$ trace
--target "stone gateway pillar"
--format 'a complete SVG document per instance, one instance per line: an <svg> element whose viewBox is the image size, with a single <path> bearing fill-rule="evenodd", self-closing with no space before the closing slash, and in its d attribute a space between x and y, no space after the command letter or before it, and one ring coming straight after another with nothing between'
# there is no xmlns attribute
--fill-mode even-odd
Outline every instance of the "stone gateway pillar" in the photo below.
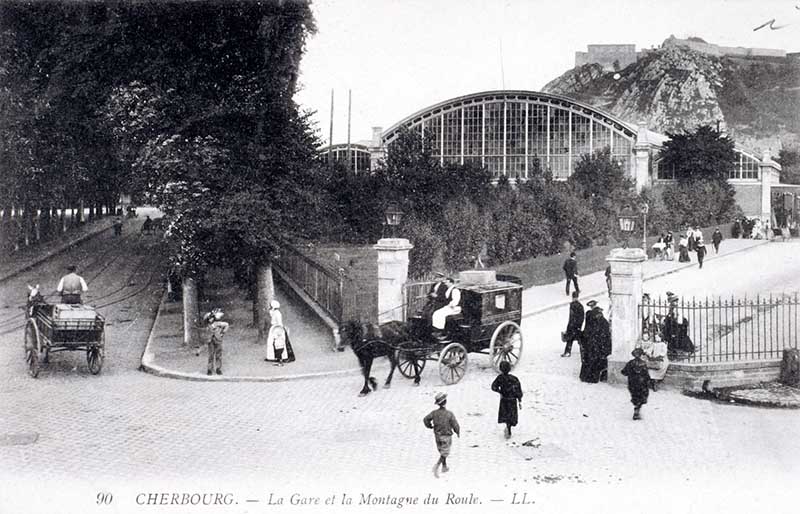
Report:
<svg viewBox="0 0 800 514"><path fill-rule="evenodd" d="M408 274L409 252L413 247L407 239L399 238L382 238L374 247L378 252L378 323L383 323L394 320L402 320L403 312L403 288L407 280Z"/></svg>
<svg viewBox="0 0 800 514"><path fill-rule="evenodd" d="M632 358L631 353L640 339L641 325L638 307L642 297L643 289L643 264L646 259L644 251L639 248L613 249L611 253L606 259L611 267L612 288L611 305L612 321L611 325L612 339L612 353L609 358L608 369L608 383L627 383L627 378L620 373L626 362Z"/></svg>

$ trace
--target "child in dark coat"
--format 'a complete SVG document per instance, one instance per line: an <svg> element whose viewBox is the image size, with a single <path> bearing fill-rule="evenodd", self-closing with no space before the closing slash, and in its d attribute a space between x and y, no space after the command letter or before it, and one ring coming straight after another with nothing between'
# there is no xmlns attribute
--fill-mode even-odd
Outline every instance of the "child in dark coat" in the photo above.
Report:
<svg viewBox="0 0 800 514"><path fill-rule="evenodd" d="M633 420L641 420L641 415L640 410L642 405L648 402L650 377L646 362L642 358L644 351L640 348L636 348L631 352L634 358L627 362L621 372L624 375L628 377L628 387L631 397L631 402L634 406Z"/></svg>
<svg viewBox="0 0 800 514"><path fill-rule="evenodd" d="M506 424L505 439L511 438L511 431L512 427L516 426L518 421L518 407L521 408L521 402L523 394L521 389L521 385L517 377L510 374L511 364L507 361L501 361L500 366L501 374L497 376L491 386L492 391L499 393L501 396L498 414L498 424Z"/></svg>

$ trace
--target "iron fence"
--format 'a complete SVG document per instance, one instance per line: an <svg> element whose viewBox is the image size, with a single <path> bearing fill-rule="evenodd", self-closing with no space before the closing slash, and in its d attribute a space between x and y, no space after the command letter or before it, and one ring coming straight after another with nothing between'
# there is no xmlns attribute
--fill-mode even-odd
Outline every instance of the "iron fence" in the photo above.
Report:
<svg viewBox="0 0 800 514"><path fill-rule="evenodd" d="M282 247L280 254L273 263L286 273L293 281L323 309L338 322L342 322L343 312L343 296L346 278L341 274L326 268L310 258L293 246L287 244Z"/></svg>
<svg viewBox="0 0 800 514"><path fill-rule="evenodd" d="M733 361L777 359L781 357L784 348L797 348L798 327L800 298L797 293L738 299L683 299L672 304L660 299L638 305L642 322L641 339L646 340L660 340L667 343L671 359L691 363L707 363Z"/></svg>

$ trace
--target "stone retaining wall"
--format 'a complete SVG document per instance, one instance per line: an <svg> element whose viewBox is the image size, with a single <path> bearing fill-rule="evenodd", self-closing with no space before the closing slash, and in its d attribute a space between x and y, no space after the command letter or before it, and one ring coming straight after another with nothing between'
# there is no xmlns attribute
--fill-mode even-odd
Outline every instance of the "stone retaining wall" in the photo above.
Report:
<svg viewBox="0 0 800 514"><path fill-rule="evenodd" d="M724 387L753 385L763 382L778 380L780 373L781 359L772 360L746 361L690 364L686 363L670 363L668 372L664 380L664 384L669 387L698 392Z"/></svg>

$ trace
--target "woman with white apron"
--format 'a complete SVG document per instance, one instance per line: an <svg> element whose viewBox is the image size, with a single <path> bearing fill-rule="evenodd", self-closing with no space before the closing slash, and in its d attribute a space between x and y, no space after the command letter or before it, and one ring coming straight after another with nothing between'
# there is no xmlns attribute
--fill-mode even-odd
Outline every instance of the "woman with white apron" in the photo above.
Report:
<svg viewBox="0 0 800 514"><path fill-rule="evenodd" d="M265 361L274 362L276 366L281 366L287 362L292 362L296 359L289 339L288 331L283 323L282 314L279 309L280 305L278 301L273 300L270 305L270 316L271 324L267 339L267 348Z"/></svg>

